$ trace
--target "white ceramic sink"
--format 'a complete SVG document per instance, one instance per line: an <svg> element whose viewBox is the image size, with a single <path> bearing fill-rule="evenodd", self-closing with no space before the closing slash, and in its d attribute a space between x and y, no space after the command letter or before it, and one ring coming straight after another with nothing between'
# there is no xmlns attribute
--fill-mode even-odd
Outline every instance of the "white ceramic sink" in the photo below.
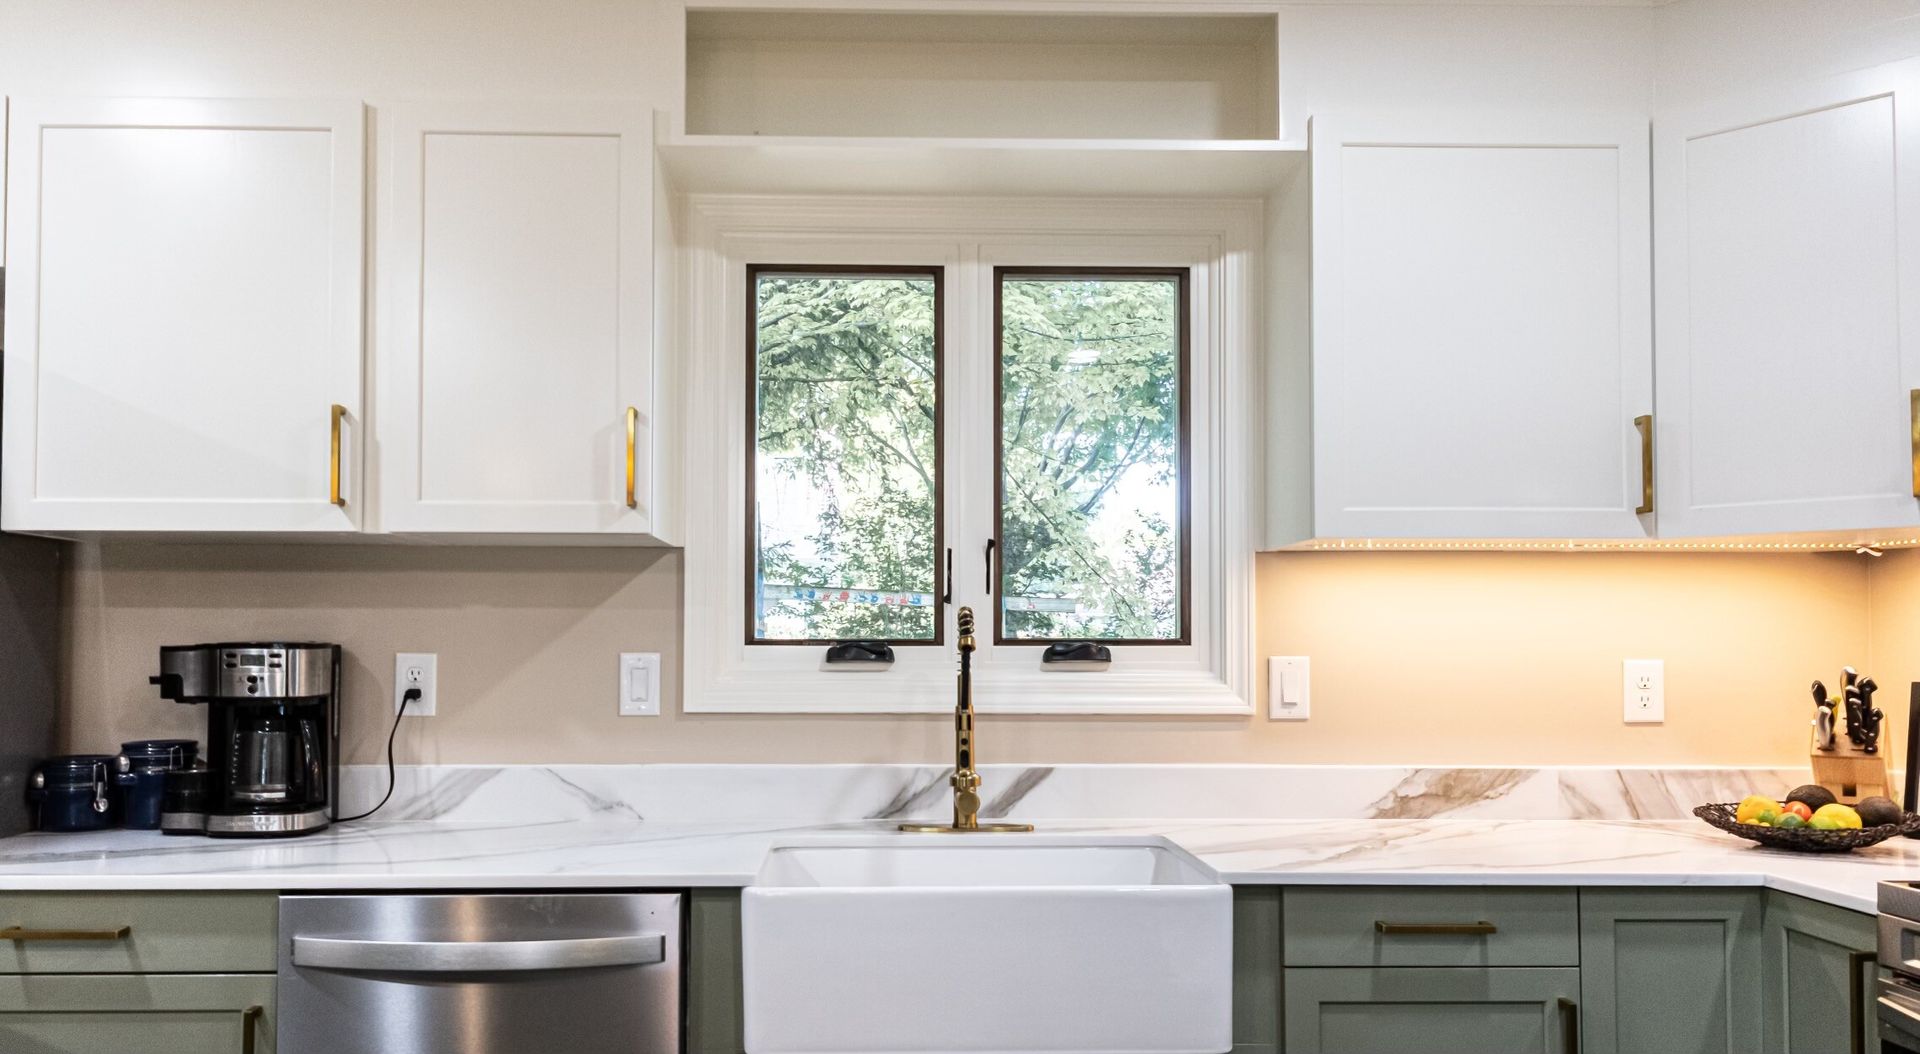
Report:
<svg viewBox="0 0 1920 1054"><path fill-rule="evenodd" d="M741 905L747 1054L886 1052L1135 1052L1217 1054L1231 1048L1231 891L1212 870L1162 838L1101 838L1016 834L887 836L785 845L771 849Z"/></svg>

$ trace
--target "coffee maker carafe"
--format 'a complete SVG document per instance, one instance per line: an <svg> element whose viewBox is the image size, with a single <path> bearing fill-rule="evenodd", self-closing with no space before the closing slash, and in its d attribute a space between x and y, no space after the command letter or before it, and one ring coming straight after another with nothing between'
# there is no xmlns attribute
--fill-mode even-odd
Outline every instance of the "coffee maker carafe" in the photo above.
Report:
<svg viewBox="0 0 1920 1054"><path fill-rule="evenodd" d="M321 643L221 643L161 648L161 674L150 679L165 699L208 706L206 811L207 835L233 837L291 836L321 830L338 817L338 767L340 646Z"/></svg>

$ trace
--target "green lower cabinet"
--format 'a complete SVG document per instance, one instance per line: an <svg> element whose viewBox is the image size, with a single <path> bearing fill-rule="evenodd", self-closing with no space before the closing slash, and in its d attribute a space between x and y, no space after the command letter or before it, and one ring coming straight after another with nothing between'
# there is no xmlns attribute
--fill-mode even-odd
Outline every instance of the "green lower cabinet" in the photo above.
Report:
<svg viewBox="0 0 1920 1054"><path fill-rule="evenodd" d="M1581 993L1584 1054L1752 1054L1762 1048L1761 958L1762 900L1759 890L1588 889L1581 891Z"/></svg>
<svg viewBox="0 0 1920 1054"><path fill-rule="evenodd" d="M1880 1050L1875 1009L1877 933L1874 916L1853 912L1786 894L1769 892L1764 915L1764 1019L1768 1054L1863 1054Z"/></svg>
<svg viewBox="0 0 1920 1054"><path fill-rule="evenodd" d="M1576 1054L1581 973L1576 968L1381 968L1290 968L1284 972L1285 1052L1294 1054Z"/></svg>
<svg viewBox="0 0 1920 1054"><path fill-rule="evenodd" d="M223 975L37 975L0 976L0 1050L12 1054L151 1054L177 1051L198 1054L270 1054L274 1049L274 977L269 974Z"/></svg>

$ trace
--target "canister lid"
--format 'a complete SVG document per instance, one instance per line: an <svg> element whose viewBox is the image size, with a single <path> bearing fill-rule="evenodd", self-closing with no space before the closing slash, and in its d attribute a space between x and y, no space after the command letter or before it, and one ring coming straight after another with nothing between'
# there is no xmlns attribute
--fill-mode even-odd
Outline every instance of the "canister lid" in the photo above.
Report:
<svg viewBox="0 0 1920 1054"><path fill-rule="evenodd" d="M98 778L110 778L116 767L116 758L110 755L83 754L57 756L46 759L37 767L47 786L90 786Z"/></svg>

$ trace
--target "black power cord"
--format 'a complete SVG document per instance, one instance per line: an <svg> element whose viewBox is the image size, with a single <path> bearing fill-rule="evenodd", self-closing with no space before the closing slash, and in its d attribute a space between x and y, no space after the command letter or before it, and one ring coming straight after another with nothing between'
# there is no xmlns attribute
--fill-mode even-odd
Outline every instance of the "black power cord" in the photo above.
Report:
<svg viewBox="0 0 1920 1054"><path fill-rule="evenodd" d="M373 808L355 816L343 818L335 822L349 822L363 819L376 813L389 801L397 784L394 759L394 745L399 725L409 703L422 697L422 690L415 687L406 689L404 693L389 735L386 751L386 761L389 777L389 786L385 795Z"/></svg>

